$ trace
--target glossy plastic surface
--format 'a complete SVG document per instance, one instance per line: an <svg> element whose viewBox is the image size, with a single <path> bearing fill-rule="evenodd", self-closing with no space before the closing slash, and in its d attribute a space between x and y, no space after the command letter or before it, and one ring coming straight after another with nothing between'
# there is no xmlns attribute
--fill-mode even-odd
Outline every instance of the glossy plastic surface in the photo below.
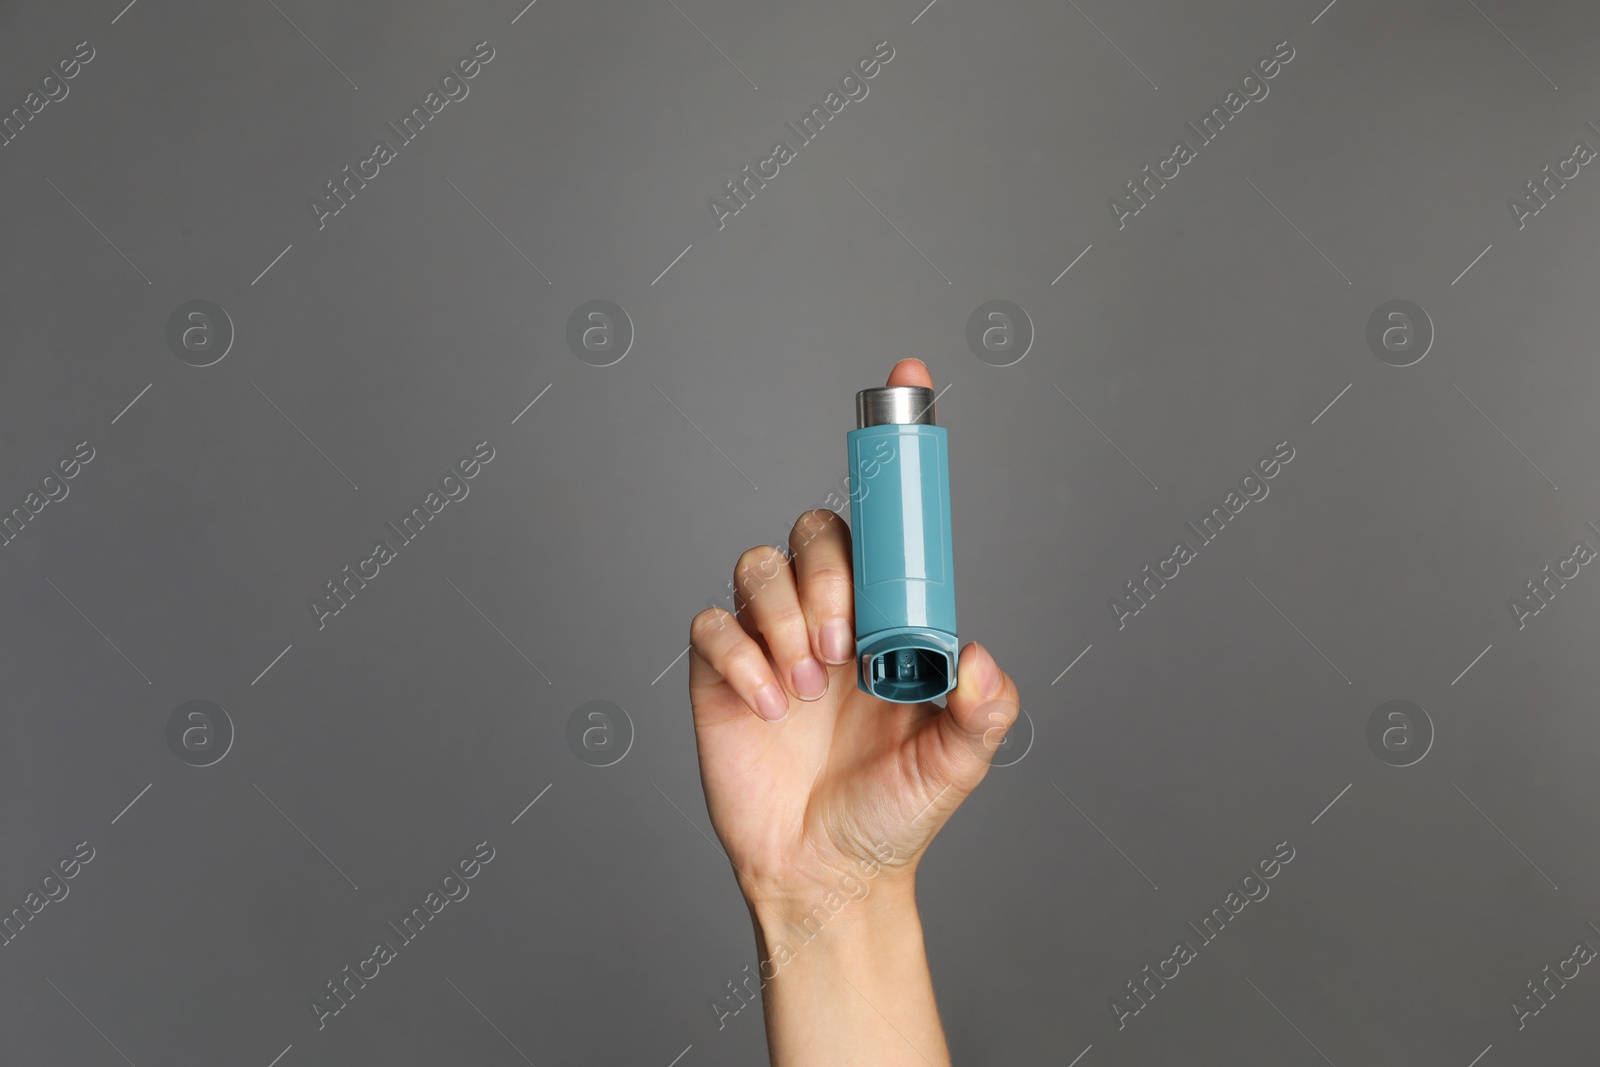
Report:
<svg viewBox="0 0 1600 1067"><path fill-rule="evenodd" d="M858 688L899 703L921 702L940 696L955 686L958 650L951 533L947 433L944 427L924 425L879 425L851 431L848 436L851 500Z"/></svg>

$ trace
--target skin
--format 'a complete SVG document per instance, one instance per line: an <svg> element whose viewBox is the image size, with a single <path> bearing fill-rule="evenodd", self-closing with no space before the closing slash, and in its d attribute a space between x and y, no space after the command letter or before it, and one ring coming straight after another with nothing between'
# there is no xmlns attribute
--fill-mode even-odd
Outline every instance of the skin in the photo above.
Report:
<svg viewBox="0 0 1600 1067"><path fill-rule="evenodd" d="M790 559L771 545L745 551L735 569L737 613L709 607L692 621L689 685L703 786L712 823L734 868L754 926L770 1055L774 1067L944 1065L950 1061L936 1006L915 898L915 872L926 846L983 776L1020 707L1016 685L979 643L960 650L957 688L946 695L947 705L887 703L859 690L855 683L851 531L838 514L822 508L801 515L790 534ZM901 360L886 384L933 386L927 368L918 360Z"/></svg>

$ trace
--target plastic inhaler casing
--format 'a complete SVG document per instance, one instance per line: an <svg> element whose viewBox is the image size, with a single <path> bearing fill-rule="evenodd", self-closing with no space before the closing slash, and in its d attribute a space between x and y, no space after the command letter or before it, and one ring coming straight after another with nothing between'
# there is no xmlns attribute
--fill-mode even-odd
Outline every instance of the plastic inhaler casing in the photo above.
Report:
<svg viewBox="0 0 1600 1067"><path fill-rule="evenodd" d="M865 389L856 396L857 428L848 434L857 671L858 689L897 704L929 701L950 691L957 685L958 646L951 536L947 430L935 424L933 389L903 386Z"/></svg>

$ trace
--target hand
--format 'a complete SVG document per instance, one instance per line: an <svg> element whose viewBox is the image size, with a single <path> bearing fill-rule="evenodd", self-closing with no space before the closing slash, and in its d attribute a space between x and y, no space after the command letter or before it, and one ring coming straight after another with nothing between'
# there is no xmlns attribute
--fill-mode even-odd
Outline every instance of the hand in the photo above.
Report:
<svg viewBox="0 0 1600 1067"><path fill-rule="evenodd" d="M880 883L909 896L921 852L966 796L977 786L1020 707L1018 689L982 646L970 642L960 653L957 688L947 694L947 705L891 703L856 687L851 535L841 516L823 508L802 514L790 534L791 561L771 545L743 553L735 570L737 613L709 607L692 620L689 683L702 779L709 813L752 910L803 912L838 887L841 874L883 866ZM895 366L887 385L933 385L926 367L914 359Z"/></svg>

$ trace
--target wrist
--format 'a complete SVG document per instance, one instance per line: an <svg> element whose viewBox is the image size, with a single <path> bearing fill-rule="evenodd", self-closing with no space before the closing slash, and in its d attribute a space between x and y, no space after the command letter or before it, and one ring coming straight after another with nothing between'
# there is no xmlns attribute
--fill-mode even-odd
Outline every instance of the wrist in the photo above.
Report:
<svg viewBox="0 0 1600 1067"><path fill-rule="evenodd" d="M899 925L917 917L913 870L882 874L871 880L849 880L834 889L821 885L808 887L746 892L746 902L759 938L768 941L800 939L809 942L820 937L831 944L849 935L859 935Z"/></svg>
<svg viewBox="0 0 1600 1067"><path fill-rule="evenodd" d="M807 850L802 857L767 863L747 861L735 865L738 885L754 919L777 926L813 914L819 906L828 914L845 911L855 915L915 907L915 876L919 857L882 840L870 849L863 847L824 857Z"/></svg>
<svg viewBox="0 0 1600 1067"><path fill-rule="evenodd" d="M813 900L787 896L748 901L758 950L760 994L767 1023L769 1046L775 1067L836 1067L866 1063L878 1067L947 1067L950 1062L938 1018L912 879L883 877L863 897Z"/></svg>

